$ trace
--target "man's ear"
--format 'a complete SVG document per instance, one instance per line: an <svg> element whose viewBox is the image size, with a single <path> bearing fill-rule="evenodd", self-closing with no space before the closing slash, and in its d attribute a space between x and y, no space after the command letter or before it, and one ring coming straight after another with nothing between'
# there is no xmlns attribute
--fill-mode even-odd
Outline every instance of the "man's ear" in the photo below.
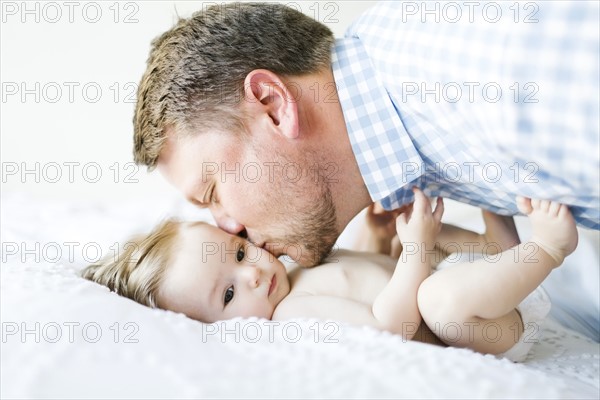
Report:
<svg viewBox="0 0 600 400"><path fill-rule="evenodd" d="M255 116L264 115L268 123L277 131L289 139L296 139L299 134L297 101L281 78L273 72L262 69L252 70L246 77L244 84L244 99L247 103L247 109Z"/></svg>

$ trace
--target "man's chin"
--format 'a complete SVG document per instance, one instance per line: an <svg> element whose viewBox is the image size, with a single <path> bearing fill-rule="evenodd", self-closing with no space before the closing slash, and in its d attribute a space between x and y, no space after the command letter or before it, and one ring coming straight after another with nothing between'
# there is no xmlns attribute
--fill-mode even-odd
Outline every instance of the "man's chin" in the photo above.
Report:
<svg viewBox="0 0 600 400"><path fill-rule="evenodd" d="M299 265L303 267L308 268L316 266L322 263L325 259L330 254L331 250L331 246L328 246L327 249L322 248L318 248L317 250L308 249L303 247L302 252L294 254L287 254L292 259Z"/></svg>
<svg viewBox="0 0 600 400"><path fill-rule="evenodd" d="M310 268L320 264L320 263L318 259L315 255L310 255L304 256L304 255L298 259L294 259L295 262L302 267L306 268Z"/></svg>
<svg viewBox="0 0 600 400"><path fill-rule="evenodd" d="M290 245L283 247L270 244L267 244L263 249L268 252L271 257L278 258L284 256L291 261L303 267L312 267L320 263L320 258L318 254L299 245Z"/></svg>

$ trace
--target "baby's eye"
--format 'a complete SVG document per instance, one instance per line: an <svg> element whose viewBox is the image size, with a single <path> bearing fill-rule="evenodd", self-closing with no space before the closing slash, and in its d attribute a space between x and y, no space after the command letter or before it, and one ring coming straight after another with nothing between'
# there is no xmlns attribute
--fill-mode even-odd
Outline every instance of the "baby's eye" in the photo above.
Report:
<svg viewBox="0 0 600 400"><path fill-rule="evenodd" d="M234 295L234 288L233 286L229 286L231 287L227 288L224 297L224 304L225 306L233 299Z"/></svg>
<svg viewBox="0 0 600 400"><path fill-rule="evenodd" d="M240 247L236 255L236 258L237 262L241 262L244 258L245 256L245 252L244 247Z"/></svg>

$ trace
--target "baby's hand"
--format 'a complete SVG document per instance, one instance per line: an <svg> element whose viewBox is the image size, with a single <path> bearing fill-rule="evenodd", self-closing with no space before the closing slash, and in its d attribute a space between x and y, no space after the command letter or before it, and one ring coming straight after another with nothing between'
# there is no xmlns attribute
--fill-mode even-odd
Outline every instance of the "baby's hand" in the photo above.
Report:
<svg viewBox="0 0 600 400"><path fill-rule="evenodd" d="M410 242L420 245L430 244L434 242L437 235L440 231L442 226L441 219L444 211L444 207L442 198L438 197L435 211L433 211L429 200L419 188L413 188L415 199L413 205L407 210L399 215L396 220L396 228L399 236L403 244Z"/></svg>
<svg viewBox="0 0 600 400"><path fill-rule="evenodd" d="M384 209L379 202L377 202L372 204L368 207L366 217L367 225L372 234L377 238L390 240L397 234L396 229L396 220L399 214L406 211L413 204L404 205L397 209L390 211Z"/></svg>

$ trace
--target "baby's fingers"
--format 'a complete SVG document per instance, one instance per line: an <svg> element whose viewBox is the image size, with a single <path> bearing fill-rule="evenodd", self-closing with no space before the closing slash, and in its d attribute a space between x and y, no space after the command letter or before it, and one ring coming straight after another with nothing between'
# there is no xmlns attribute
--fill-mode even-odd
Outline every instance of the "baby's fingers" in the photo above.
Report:
<svg viewBox="0 0 600 400"><path fill-rule="evenodd" d="M440 222L442 218L444 211L444 207L443 198L438 196L437 200L435 210L433 213L433 218L434 216L435 221Z"/></svg>
<svg viewBox="0 0 600 400"><path fill-rule="evenodd" d="M413 191L415 199L414 202L413 211L418 215L431 215L432 211L431 209L431 205L429 200L421 190L415 187Z"/></svg>
<svg viewBox="0 0 600 400"><path fill-rule="evenodd" d="M396 219L396 227L399 228L399 227L404 226L408 224L408 217L406 213L400 213Z"/></svg>

